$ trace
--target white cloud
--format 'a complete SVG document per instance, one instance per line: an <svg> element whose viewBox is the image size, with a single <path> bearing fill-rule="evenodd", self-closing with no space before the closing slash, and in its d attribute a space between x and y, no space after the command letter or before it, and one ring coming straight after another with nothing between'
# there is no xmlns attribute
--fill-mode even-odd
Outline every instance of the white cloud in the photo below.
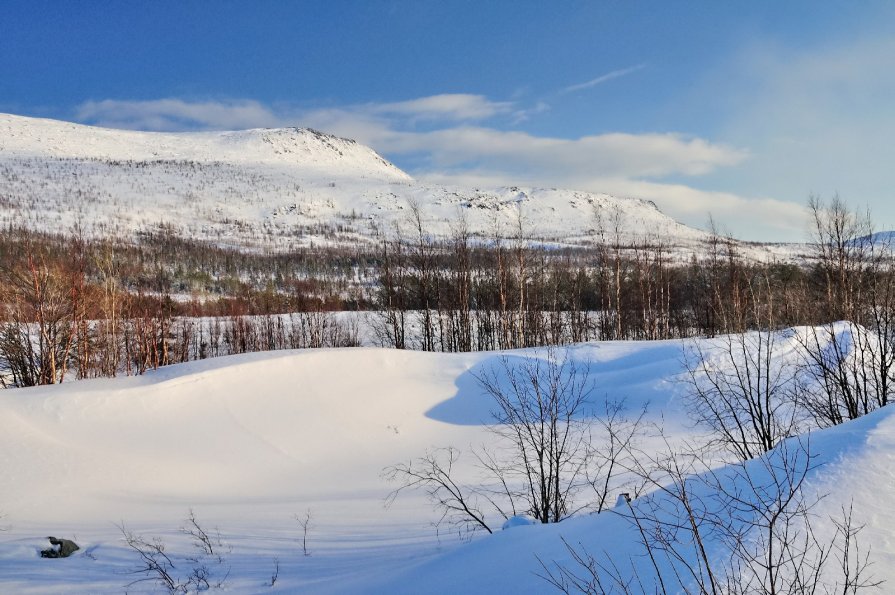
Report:
<svg viewBox="0 0 895 595"><path fill-rule="evenodd" d="M88 101L78 107L75 116L77 120L103 126L131 129L174 131L188 129L220 130L299 125L310 116L320 118L330 114L333 118L375 121L382 127L388 122L399 121L406 126L422 122L454 123L485 120L500 115L516 116L527 111L518 108L513 102L497 102L480 95L466 94L441 94L399 102L371 103L330 110L304 111L289 107L276 109L252 100L214 101L187 101L176 98L138 101L116 100ZM535 109L542 110L544 106L538 105Z"/></svg>
<svg viewBox="0 0 895 595"><path fill-rule="evenodd" d="M403 116L413 120L419 119L426 120L473 121L487 119L497 115L511 112L515 105L511 102L494 102L481 95L465 94L441 94L406 101L374 104L360 107L358 111L366 111L372 114L382 114Z"/></svg>
<svg viewBox="0 0 895 595"><path fill-rule="evenodd" d="M699 190L686 185L623 179L593 181L595 185L606 188L605 192L648 199L656 203L662 211L680 221L696 226L704 226L710 215L733 233L750 240L779 240L796 242L804 240L809 227L809 213L804 205L767 197L745 197L729 192ZM743 230L753 230L749 235L743 236Z"/></svg>
<svg viewBox="0 0 895 595"><path fill-rule="evenodd" d="M716 168L737 164L747 156L744 152L731 147L713 144L701 139L672 134L636 134L614 133L567 139L534 136L524 132L475 127L458 127L422 133L399 133L386 140L385 152L398 153L427 153L434 165L441 168L474 164L506 172L526 172L547 175L575 175L584 172L594 175L636 176L701 175Z"/></svg>
<svg viewBox="0 0 895 595"><path fill-rule="evenodd" d="M535 176L543 179L574 178L581 175L652 177L675 175L697 176L742 162L748 155L744 150L678 134L639 134L613 133L569 139L536 136L520 131L504 131L491 128L462 125L429 131L409 131L398 128L394 123L349 110L330 109L307 112L304 118L308 125L337 134L351 137L390 156L415 156L429 168L460 173L472 169L489 169L504 176L515 175Z"/></svg>
<svg viewBox="0 0 895 595"><path fill-rule="evenodd" d="M612 71L582 83L576 84L566 87L559 92L561 93L569 93L592 88L609 81L617 78L622 77L640 70L646 67L646 64L640 64L635 66L623 69Z"/></svg>
<svg viewBox="0 0 895 595"><path fill-rule="evenodd" d="M110 100L84 102L76 111L76 119L97 125L118 128L160 131L172 131L188 129L240 129L283 125L283 118L261 103L252 100L191 102L178 99L166 99L139 101Z"/></svg>
<svg viewBox="0 0 895 595"><path fill-rule="evenodd" d="M573 177L583 174L622 177L654 177L672 175L702 175L718 168L739 164L746 156L745 152L735 148L677 134L639 134L613 133L566 139L536 136L520 131L507 131L466 124L466 120L485 118L512 111L515 104L508 102L492 102L481 96L453 94L432 96L408 101L316 110L277 110L250 100L222 102L189 102L178 99L143 101L108 100L83 104L76 113L79 120L103 125L137 129L162 130L191 129L223 129L302 125L353 138L389 155L415 155L435 168L464 170L473 167L490 169L508 175L534 175L546 178ZM439 118L451 120L450 124L431 130L415 130L413 125L417 118Z"/></svg>

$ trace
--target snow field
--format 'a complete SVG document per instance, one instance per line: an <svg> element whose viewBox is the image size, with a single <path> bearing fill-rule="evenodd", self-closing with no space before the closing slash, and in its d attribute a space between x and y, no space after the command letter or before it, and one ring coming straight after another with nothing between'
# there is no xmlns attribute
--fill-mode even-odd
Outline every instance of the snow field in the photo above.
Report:
<svg viewBox="0 0 895 595"><path fill-rule="evenodd" d="M189 555L192 545L178 530L191 508L207 530L218 528L227 547L224 566L214 568L230 592L401 593L545 593L551 588L535 574L542 571L539 561L570 563L561 538L594 552L609 551L622 560L638 552L632 527L616 514L587 515L550 526L520 526L467 540L446 526L432 527L438 516L419 493L402 493L389 509L383 503L394 486L381 479L382 468L423 455L427 448L453 446L464 451L495 439L485 429L491 407L470 373L496 365L501 354L438 354L361 348L275 352L226 357L167 367L140 377L80 381L54 386L0 392L0 512L7 531L0 533L0 591L22 593L118 593L134 579L135 554L125 549L117 523L146 537L160 536L174 555ZM895 414L885 409L852 423L812 434L812 450L825 464L812 473L809 483L826 496L822 510L832 512L853 500L858 521L868 524L864 538L873 548L875 576L895 582L894 518L889 505L895 493ZM648 405L648 418L675 440L697 439L682 404L684 343L669 341L591 343L571 347L571 356L590 369L595 407L605 398L624 398L631 412ZM83 549L68 560L41 560L37 554L47 535L74 538ZM300 524L293 517L310 511L309 556L302 555ZM474 478L477 471L467 456L458 469L461 478ZM154 592L158 587L149 582L129 586L128 592ZM275 558L281 564L277 582L269 588ZM661 443L646 441L645 450L660 450ZM791 334L781 339L783 354Z"/></svg>

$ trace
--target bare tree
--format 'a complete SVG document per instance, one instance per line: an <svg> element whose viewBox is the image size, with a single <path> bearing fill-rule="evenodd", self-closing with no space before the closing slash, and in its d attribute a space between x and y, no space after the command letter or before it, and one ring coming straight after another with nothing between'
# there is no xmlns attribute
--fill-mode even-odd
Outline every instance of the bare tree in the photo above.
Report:
<svg viewBox="0 0 895 595"><path fill-rule="evenodd" d="M642 470L654 491L648 496L621 504L619 511L635 529L651 573L636 569L635 560L615 560L609 554L593 555L580 545L576 547L566 543L572 565L541 562L543 578L563 593L672 593L681 592L719 595L849 593L876 588L882 583L871 577L869 552L861 549L857 538L862 528L854 522L851 509L843 509L842 516L829 518L833 533L818 530L814 508L822 496L806 492L806 479L814 464L808 442L794 439L783 443L754 460L716 469L700 453L677 454L651 458Z"/></svg>
<svg viewBox="0 0 895 595"><path fill-rule="evenodd" d="M180 530L181 533L190 537L193 544L203 555L216 558L219 564L223 562L222 554L225 547L222 538L218 529L210 533L199 523L193 510L189 508L188 516Z"/></svg>
<svg viewBox="0 0 895 595"><path fill-rule="evenodd" d="M140 582L151 581L160 585L169 593L185 593L194 585L182 582L179 578L174 575L176 569L173 561L167 553L165 544L158 538L147 540L143 537L130 531L123 524L118 527L124 538L127 547L137 553L140 561L132 573L146 575L145 577L132 582L127 585L129 587Z"/></svg>
<svg viewBox="0 0 895 595"><path fill-rule="evenodd" d="M271 574L269 586L274 587L278 579L279 575L280 566L279 565L279 559L274 557L274 568Z"/></svg>
<svg viewBox="0 0 895 595"><path fill-rule="evenodd" d="M477 477L462 482L454 469L462 454L454 448L437 449L416 460L386 468L384 478L401 483L390 496L389 503L406 488L422 489L442 515L441 520L493 532L487 517L493 513L504 519L520 514L528 514L544 524L558 522L581 510L601 511L605 509L609 492L624 483L622 477L631 464L627 459L642 433L643 414L628 419L621 402L606 401L603 415L596 415L591 402L592 387L586 365L580 364L567 351L547 350L525 357L500 357L499 363L477 375L480 385L494 402L493 423L488 429L498 438L493 448L480 448L472 454L480 473ZM592 491L594 495L582 499L582 492Z"/></svg>
<svg viewBox="0 0 895 595"><path fill-rule="evenodd" d="M834 196L828 204L813 194L809 199L809 209L814 217L813 238L819 271L822 276L825 296L826 317L830 320L853 320L860 301L860 288L868 246L867 241L872 236L872 227L869 215L862 215L851 211L838 195Z"/></svg>
<svg viewBox="0 0 895 595"><path fill-rule="evenodd" d="M641 409L636 417L628 417L624 401L606 399L602 414L593 418L590 432L588 462L585 468L585 479L593 490L595 499L591 507L594 512L599 513L607 508L611 494L615 491L622 491L636 481L636 476L632 477L629 470L637 465L634 458L639 441L649 429L644 422L647 408ZM627 480L620 480L621 476L627 476Z"/></svg>
<svg viewBox="0 0 895 595"><path fill-rule="evenodd" d="M5 281L0 288L0 306L5 305L7 322L0 327L0 358L14 386L31 386L57 383L64 379L75 344L80 316L84 313L81 305L83 282L78 273L67 270L60 264L51 262L35 247L33 252L29 252L24 262L14 269L2 271ZM0 369L0 382L4 376Z"/></svg>
<svg viewBox="0 0 895 595"><path fill-rule="evenodd" d="M798 428L798 410L794 403L796 390L794 363L786 361L785 346L777 347L782 334L774 328L773 301L769 298L762 299L760 293L771 293L767 279L762 278L750 284L748 296L750 317L760 325L759 330L725 335L714 340L715 349L707 348L697 341L690 343L685 350L686 381L689 391L687 402L690 415L697 424L710 431L712 444L724 448L742 460L752 459L773 448L782 440L795 434Z"/></svg>
<svg viewBox="0 0 895 595"><path fill-rule="evenodd" d="M434 449L416 460L386 468L382 476L389 481L396 481L401 483L388 497L387 504L392 504L401 491L410 488L424 490L429 499L442 514L439 522L446 521L451 524L459 524L470 525L472 529L481 528L491 534L492 530L485 520L485 516L478 505L478 493L476 489L462 484L455 477L454 466L461 454L455 448Z"/></svg>
<svg viewBox="0 0 895 595"><path fill-rule="evenodd" d="M491 470L500 477L503 484L520 486L509 494L525 503L526 512L543 523L559 522L575 511L574 499L584 482L589 449L587 411L592 388L587 367L576 362L566 349L561 355L552 347L539 354L525 358L502 357L498 366L480 373L477 378L481 386L492 398L495 408L492 413L495 423L489 429L510 446L505 460L495 460Z"/></svg>
<svg viewBox="0 0 895 595"><path fill-rule="evenodd" d="M402 349L408 347L407 334L407 318L408 300L406 282L404 249L400 240L390 241L383 237L381 244L379 275L378 311L372 318L372 325L380 344Z"/></svg>
<svg viewBox="0 0 895 595"><path fill-rule="evenodd" d="M414 229L415 241L410 247L408 262L414 271L413 282L415 304L418 311L418 321L420 328L420 348L425 351L435 351L436 341L434 309L438 306L439 302L436 259L437 253L435 244L430 235L426 232L421 210L417 202L412 200L409 204L410 214L410 222Z"/></svg>
<svg viewBox="0 0 895 595"><path fill-rule="evenodd" d="M810 327L801 336L804 357L803 378L806 384L802 404L820 427L839 424L846 420L854 419L887 404L895 391L895 277L890 249L876 245L869 215L853 214L837 196L828 205L813 196L809 204L814 216L817 266L822 280L824 314L828 318L819 326Z"/></svg>
<svg viewBox="0 0 895 595"><path fill-rule="evenodd" d="M309 531L311 527L311 511L309 508L302 517L298 514L294 515L295 520L297 521L302 529L302 537L301 541L302 545L302 551L304 556L310 556L311 554L309 548L308 541Z"/></svg>
<svg viewBox="0 0 895 595"><path fill-rule="evenodd" d="M137 554L139 561L130 574L145 576L129 583L126 587L145 582L152 582L172 594L184 594L222 588L229 575L229 568L224 573L221 569L224 563L222 552L224 546L218 531L211 533L205 530L198 521L191 508L188 517L180 532L189 537L193 545L199 551L198 555L177 555L168 552L166 544L159 536L148 539L127 529L123 523L118 526L127 547Z"/></svg>

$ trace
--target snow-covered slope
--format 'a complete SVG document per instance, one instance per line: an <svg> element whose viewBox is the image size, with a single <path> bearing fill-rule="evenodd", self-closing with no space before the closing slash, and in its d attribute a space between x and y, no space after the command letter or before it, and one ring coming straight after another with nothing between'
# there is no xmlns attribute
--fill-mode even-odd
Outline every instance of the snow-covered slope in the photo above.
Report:
<svg viewBox="0 0 895 595"><path fill-rule="evenodd" d="M618 565L625 577L635 576L648 593L661 591L655 579L652 564L639 546L640 536L635 526L624 517L629 511L622 509L599 515L584 516L553 525L515 527L430 560L399 569L395 574L356 580L352 587L356 592L390 594L435 593L557 593L544 579L545 567L557 574L560 566L585 577L583 567L574 561L566 545L573 547L579 555L591 555L600 563ZM895 581L895 515L890 504L895 491L891 479L895 469L892 459L895 448L895 411L885 409L841 426L814 433L811 438L811 464L818 466L808 476L805 489L809 501L819 500L812 510L812 528L821 543L833 541L836 529L830 519L841 519L844 510L852 507L862 555L871 563L863 577L868 583L881 581L880 590L868 588L868 592L890 592ZM671 579L674 575L668 562L659 557L657 561L672 592L681 592ZM741 467L717 469L717 475L732 482L743 477ZM762 474L761 466L754 464L747 466L752 477ZM718 562L723 548L716 544L709 554ZM831 584L838 578L833 568L823 576ZM433 588L419 590L420 579Z"/></svg>
<svg viewBox="0 0 895 595"><path fill-rule="evenodd" d="M114 130L56 121L0 114L0 225L24 225L36 229L67 231L78 225L88 235L116 234L126 237L160 228L193 238L248 248L287 249L316 242L342 242L373 237L379 231L391 233L398 224L410 232L410 204L418 204L427 233L445 237L463 212L473 232L485 235L515 233L521 211L525 233L538 238L568 242L593 240L601 227L612 238L617 224L623 239L661 237L671 244L697 250L707 234L674 222L648 201L568 190L507 187L499 188L468 188L419 183L364 145L308 129L266 129L235 132L157 133ZM771 252L755 246L748 250L758 258Z"/></svg>
<svg viewBox="0 0 895 595"><path fill-rule="evenodd" d="M382 158L371 149L348 139L341 138L311 129L260 129L230 132L162 133L108 129L52 120L0 114L0 153L6 157L14 155L55 159L142 162L179 161L206 163L226 162L233 164L282 164L311 171L317 169L328 173L399 181L410 179L406 174Z"/></svg>
<svg viewBox="0 0 895 595"><path fill-rule="evenodd" d="M381 478L382 468L423 455L427 448L450 446L465 450L495 439L485 429L490 407L471 374L495 366L499 354L439 354L373 349L256 353L173 366L136 378L79 381L51 387L0 391L0 511L6 531L0 533L0 593L118 592L135 578L136 555L125 548L116 523L147 537L160 536L171 554L188 555L193 547L179 530L190 508L208 529L218 527L225 543L223 568L229 592L400 593L546 593L549 586L537 576L541 560L572 564L561 538L597 553L606 549L621 555L633 550L633 529L615 514L587 515L552 526L521 526L463 543L454 530L430 524L439 518L420 494L404 494L388 509L383 504L392 486ZM808 479L826 497L824 514L854 500L857 521L868 524L862 543L873 546L874 574L895 584L895 517L889 504L895 496L895 410L884 409L859 421L814 434L811 441L820 464ZM572 356L587 367L597 388L592 399L625 397L632 412L649 403L648 420L662 424L670 441L695 437L681 404L682 343L669 341L596 343L572 347ZM65 561L39 559L47 534L75 539L85 550ZM303 530L294 517L310 510L309 557L302 553ZM474 461L464 457L456 469L461 478L475 472ZM129 592L153 591L152 583L130 586ZM273 588L267 588L277 559L280 573ZM643 441L644 450L661 449L660 441Z"/></svg>

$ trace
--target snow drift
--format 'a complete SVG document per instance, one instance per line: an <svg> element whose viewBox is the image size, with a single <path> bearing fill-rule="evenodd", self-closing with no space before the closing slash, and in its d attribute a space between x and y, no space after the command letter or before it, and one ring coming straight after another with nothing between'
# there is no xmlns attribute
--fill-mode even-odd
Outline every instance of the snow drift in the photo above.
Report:
<svg viewBox="0 0 895 595"><path fill-rule="evenodd" d="M7 531L0 533L0 590L7 592L118 592L133 580L134 556L124 546L117 523L136 533L163 538L170 551L190 552L191 545L179 530L190 508L209 527L217 527L226 545L227 588L237 592L282 591L412 593L541 593L549 591L540 562L572 564L563 540L594 553L609 551L624 560L637 549L631 525L613 512L576 518L554 525L510 526L492 536L467 539L446 527L431 525L438 517L421 495L404 495L388 509L382 505L391 488L380 475L384 467L421 455L427 448L452 445L462 450L494 439L485 429L491 407L470 374L497 363L498 354L432 354L376 349L347 349L250 354L168 367L140 377L82 381L53 386L0 392L0 469L0 512ZM853 501L858 522L868 524L861 538L873 547L874 576L895 581L895 515L887 504L895 494L895 414L886 408L859 420L811 435L812 451L823 464L810 473L810 486L826 496L821 513L832 512ZM649 420L662 424L670 437L695 438L682 404L683 343L672 341L599 343L573 346L572 357L587 364L596 388L592 398L625 397L632 410L648 404ZM47 534L75 539L83 548L70 559L50 561L37 557ZM294 517L310 513L309 557L301 552L302 529ZM128 589L153 591L152 583L138 583ZM276 559L279 567L277 581L269 588ZM468 460L459 473L475 472Z"/></svg>

